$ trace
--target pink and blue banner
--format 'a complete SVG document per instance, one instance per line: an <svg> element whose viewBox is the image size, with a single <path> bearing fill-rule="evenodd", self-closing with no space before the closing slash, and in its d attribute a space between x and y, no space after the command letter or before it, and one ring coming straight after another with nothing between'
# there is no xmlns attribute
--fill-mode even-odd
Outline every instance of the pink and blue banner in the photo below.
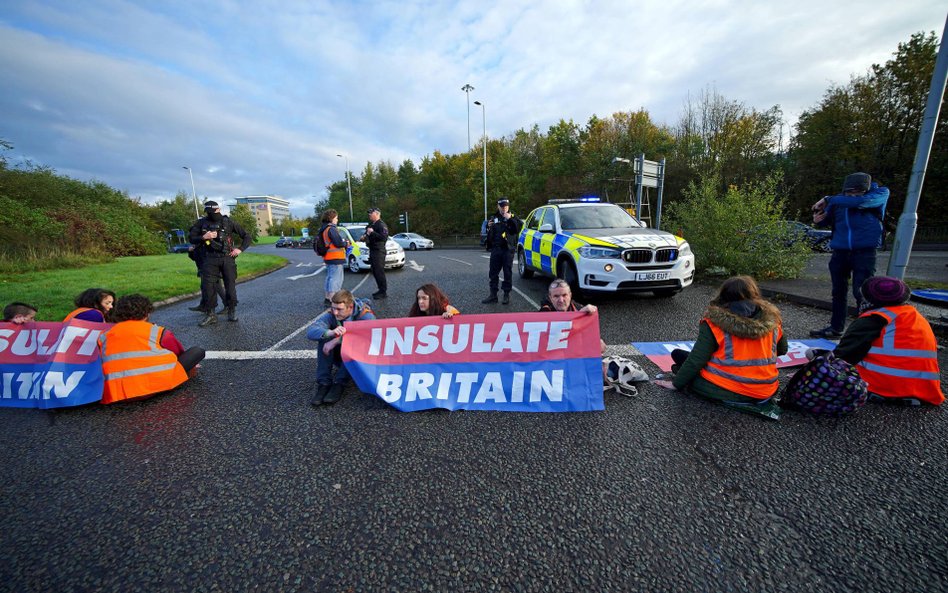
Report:
<svg viewBox="0 0 948 593"><path fill-rule="evenodd" d="M100 334L110 328L111 324L89 322L74 319L66 323L50 322L33 322L21 325L0 322L0 407L39 408L44 409L74 406L95 402L102 398L104 379L97 340Z"/></svg>
<svg viewBox="0 0 948 593"><path fill-rule="evenodd" d="M695 341L683 341L679 342L633 342L632 345L663 371L670 372L673 363L671 355L672 350L679 349L690 351L694 345ZM788 354L778 357L777 368L800 366L807 362L805 354L807 350L814 348L833 350L837 343L824 339L808 339L795 341L788 340Z"/></svg>
<svg viewBox="0 0 948 593"><path fill-rule="evenodd" d="M435 408L529 412L575 412L604 410L598 314L572 313L528 313L455 316L451 319L433 318L405 318L347 322L342 351L343 362L361 391L374 394L401 411L416 411Z"/></svg>

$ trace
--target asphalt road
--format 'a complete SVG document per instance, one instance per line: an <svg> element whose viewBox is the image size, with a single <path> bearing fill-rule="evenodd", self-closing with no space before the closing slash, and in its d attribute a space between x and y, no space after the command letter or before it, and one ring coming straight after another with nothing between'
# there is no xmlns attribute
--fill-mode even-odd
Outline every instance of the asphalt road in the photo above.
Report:
<svg viewBox="0 0 948 593"><path fill-rule="evenodd" d="M278 250L292 265L238 287L240 322L197 328L198 314L186 310L197 298L156 310L152 321L170 327L186 345L199 344L213 352L196 378L174 393L140 402L54 411L0 409L0 591L789 591L948 591L948 420L943 409L871 405L839 421L787 412L774 423L646 384L633 400L607 393L604 413L546 414L435 411L404 414L350 387L341 403L315 410L307 404L314 386L313 344L300 332L322 309L323 276L311 250ZM487 292L487 261L480 250L438 250L408 254L409 267L389 273L389 299L375 303L380 316L406 315L416 287L430 280L441 284L463 314L532 310L546 290L546 279L517 280L511 305L480 305ZM714 287L695 286L669 300L643 296L599 300L602 337L619 351L633 341L691 340ZM781 307L788 336L800 339L825 319L825 312L785 303ZM364 297L376 290L371 276L346 274L345 287ZM941 369L948 368L948 355L939 351Z"/></svg>

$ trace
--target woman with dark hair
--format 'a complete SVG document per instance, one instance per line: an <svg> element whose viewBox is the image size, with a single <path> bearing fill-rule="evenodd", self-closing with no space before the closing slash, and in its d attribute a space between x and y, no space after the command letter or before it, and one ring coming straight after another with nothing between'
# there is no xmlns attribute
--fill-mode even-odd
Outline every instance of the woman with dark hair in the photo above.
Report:
<svg viewBox="0 0 948 593"><path fill-rule="evenodd" d="M95 322L106 322L111 320L110 315L116 296L114 292L100 288L89 288L78 295L74 300L74 304L77 308L71 312L64 318L64 322L73 319L77 319Z"/></svg>
<svg viewBox="0 0 948 593"><path fill-rule="evenodd" d="M726 280L710 303L699 325L698 337L691 352L677 349L672 352L674 377L673 384L674 388L774 419L779 419L779 409L773 399L779 386L776 364L778 356L787 353L788 347L787 340L783 332L781 316L777 307L763 299L755 280L748 276L736 276Z"/></svg>
<svg viewBox="0 0 948 593"><path fill-rule="evenodd" d="M186 350L170 331L147 320L154 307L148 298L134 293L118 299L114 311L115 325L99 337L105 382L102 404L140 398L172 389L188 380L189 372L205 357L205 351L198 346Z"/></svg>
<svg viewBox="0 0 948 593"><path fill-rule="evenodd" d="M457 309L450 304L448 298L441 289L431 282L420 287L416 292L416 299L409 313L408 317L431 316L439 316L448 319L460 313Z"/></svg>

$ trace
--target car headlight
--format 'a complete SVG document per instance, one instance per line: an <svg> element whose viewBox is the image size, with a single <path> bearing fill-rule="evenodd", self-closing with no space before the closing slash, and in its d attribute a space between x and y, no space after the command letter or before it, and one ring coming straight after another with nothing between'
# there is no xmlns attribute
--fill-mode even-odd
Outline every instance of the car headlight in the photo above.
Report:
<svg viewBox="0 0 948 593"><path fill-rule="evenodd" d="M612 248L588 246L584 246L577 249L577 251L583 258L596 259L621 259L621 251L617 249Z"/></svg>
<svg viewBox="0 0 948 593"><path fill-rule="evenodd" d="M691 254L691 250L690 246L687 242L683 242L679 247L679 257L689 255Z"/></svg>

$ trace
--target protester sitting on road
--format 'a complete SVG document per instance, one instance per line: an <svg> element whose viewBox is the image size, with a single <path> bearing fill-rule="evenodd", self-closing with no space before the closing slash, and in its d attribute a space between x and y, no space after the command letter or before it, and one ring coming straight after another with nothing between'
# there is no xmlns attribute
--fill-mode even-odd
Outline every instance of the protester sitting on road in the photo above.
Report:
<svg viewBox="0 0 948 593"><path fill-rule="evenodd" d="M81 293L74 299L74 304L77 308L68 314L63 321L68 321L72 319L77 319L95 322L107 322L111 321L110 312L112 310L116 295L112 291L100 288L88 288Z"/></svg>
<svg viewBox="0 0 948 593"><path fill-rule="evenodd" d="M855 365L860 375L867 382L871 400L917 405L922 402L934 405L940 405L945 398L940 385L940 373L937 356L937 342L929 322L908 301L911 295L911 289L900 279L875 275L866 280L861 287L862 301L859 317L850 324L834 351L835 356Z"/></svg>
<svg viewBox="0 0 948 593"><path fill-rule="evenodd" d="M779 409L773 399L778 387L777 356L785 354L788 349L787 339L783 333L781 316L777 307L763 299L755 280L748 276L735 276L724 281L715 297L710 303L699 325L698 337L691 352L680 349L672 350L674 379L672 383L674 388L774 419L779 419Z"/></svg>
<svg viewBox="0 0 948 593"><path fill-rule="evenodd" d="M551 312L555 311L559 312L578 311L590 314L597 313L599 309L595 306L590 304L585 306L572 300L571 288L567 282L563 279L557 277L550 285L548 289L548 297L541 302L539 312ZM600 339L601 353L605 354L606 345L604 341Z"/></svg>
<svg viewBox="0 0 948 593"><path fill-rule="evenodd" d="M349 374L344 365L341 356L341 346L342 338L346 332L345 322L361 320L371 320L376 318L368 302L354 297L350 291L343 289L336 292L332 297L330 309L319 316L307 331L307 338L319 342L320 347L317 353L317 381L316 392L310 403L315 406L325 403L330 404L337 402L341 397L344 388L349 379ZM334 377L332 373L333 366L338 367Z"/></svg>
<svg viewBox="0 0 948 593"><path fill-rule="evenodd" d="M37 312L37 308L28 304L20 302L13 302L4 307L3 314L3 321L19 325L34 321Z"/></svg>
<svg viewBox="0 0 948 593"><path fill-rule="evenodd" d="M431 316L440 316L446 319L449 319L456 315L460 314L459 310L450 305L448 297L444 293L438 286L432 283L428 283L423 285L416 290L416 300L409 313L408 317Z"/></svg>
<svg viewBox="0 0 948 593"><path fill-rule="evenodd" d="M189 374L205 356L205 351L199 347L192 347L186 350L170 331L147 320L154 307L148 298L137 293L119 298L113 311L116 324L99 337L105 383L102 403L106 404L132 399L141 398L172 389L188 380Z"/></svg>

